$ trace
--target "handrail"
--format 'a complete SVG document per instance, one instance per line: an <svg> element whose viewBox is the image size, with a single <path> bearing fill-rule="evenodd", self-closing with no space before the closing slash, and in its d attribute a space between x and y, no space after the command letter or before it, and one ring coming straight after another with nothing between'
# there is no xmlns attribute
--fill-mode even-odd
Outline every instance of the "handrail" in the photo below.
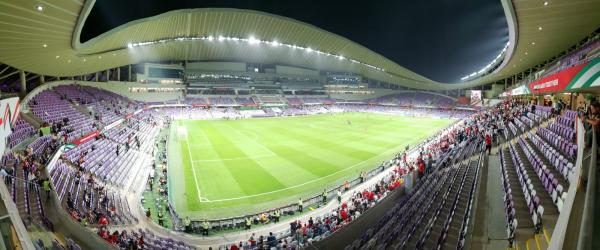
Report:
<svg viewBox="0 0 600 250"><path fill-rule="evenodd" d="M441 204L437 208L433 216L435 219L430 221L426 226L426 230L422 232L416 245L417 249L421 249L426 240L430 233L433 226L447 201L449 201L447 198L450 193L451 187L456 180L459 172L457 169L457 173L453 177L452 183L443 196L443 200ZM461 192L464 185L465 179L466 179L468 170L469 170L471 161L469 161L466 165L467 170L465 170L465 174L462 176L460 186L458 192L454 195L452 209L454 209L457 203L459 195Z"/></svg>
<svg viewBox="0 0 600 250"><path fill-rule="evenodd" d="M597 150L598 150L596 138L596 132L592 127L592 137L591 158L589 163L586 193L581 223L579 232L580 232L578 240L577 249L580 250L592 249L593 234L594 226L594 219L596 187L596 180Z"/></svg>
<svg viewBox="0 0 600 250"><path fill-rule="evenodd" d="M26 250L32 249L31 250L35 249L33 243L30 238L26 228L19 214L18 209L13 201L11 196L7 188L4 183L4 181L0 180L0 195L6 208L15 232L22 248Z"/></svg>
<svg viewBox="0 0 600 250"><path fill-rule="evenodd" d="M466 234L472 210L473 201L473 197L475 193L476 189L476 187L479 181L477 178L478 174L479 176L479 171L483 164L482 158L484 157L484 152L481 152L479 156L479 162L477 163L477 167L475 175L475 179L473 183L472 184L472 188L469 194L468 204L466 212L462 220L462 223L459 235L458 243L456 247L456 249L463 249L464 247L464 242L467 236Z"/></svg>
<svg viewBox="0 0 600 250"><path fill-rule="evenodd" d="M453 199L450 211L444 220L444 225L442 228L443 232L438 239L437 243L439 247L440 239L445 233L444 231L446 228L448 221L454 213L458 203L460 195L464 186L467 175L467 173L470 169L471 165L471 160L469 160L466 167L467 169L461 180L460 186L458 190L454 196ZM443 203L439 207L434 216L435 220L430 223L427 228L422 235L418 244L417 245L418 248L421 248L430 234L434 224L437 220L440 213L443 207L447 200L446 199L451 189L449 188L446 193Z"/></svg>

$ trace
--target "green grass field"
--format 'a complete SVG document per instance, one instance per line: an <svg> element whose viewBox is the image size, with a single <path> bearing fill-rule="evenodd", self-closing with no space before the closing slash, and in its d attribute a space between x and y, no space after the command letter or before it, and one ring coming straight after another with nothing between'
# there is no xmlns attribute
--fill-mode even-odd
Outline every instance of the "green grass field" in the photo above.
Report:
<svg viewBox="0 0 600 250"><path fill-rule="evenodd" d="M332 115L317 115L301 117L205 121L175 121L171 127L169 145L169 173L171 198L179 214L197 219L210 218L221 218L263 211L278 206L297 202L298 197L307 197L321 193L324 188L340 184L347 179L356 178L360 171L375 168L381 161L389 159L407 145L414 145L453 122L449 119L416 118L362 113L347 113Z"/></svg>

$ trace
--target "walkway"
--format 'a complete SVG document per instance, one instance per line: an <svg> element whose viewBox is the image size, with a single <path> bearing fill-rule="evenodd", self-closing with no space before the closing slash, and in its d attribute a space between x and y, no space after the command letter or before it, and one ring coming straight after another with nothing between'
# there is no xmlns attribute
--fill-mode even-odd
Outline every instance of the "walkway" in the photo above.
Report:
<svg viewBox="0 0 600 250"><path fill-rule="evenodd" d="M506 224L505 220L502 184L500 158L498 152L499 147L492 148L492 154L488 156L487 163L483 165L481 179L480 181L481 185L477 202L475 216L475 225L473 231L473 235L471 243L471 249L491 249L495 250L506 249L508 245L506 233Z"/></svg>

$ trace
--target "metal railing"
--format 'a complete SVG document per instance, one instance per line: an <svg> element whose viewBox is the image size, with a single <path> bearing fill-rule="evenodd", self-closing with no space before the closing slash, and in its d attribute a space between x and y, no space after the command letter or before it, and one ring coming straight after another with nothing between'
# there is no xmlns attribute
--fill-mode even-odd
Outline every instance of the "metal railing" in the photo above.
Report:
<svg viewBox="0 0 600 250"><path fill-rule="evenodd" d="M475 179L472 184L471 190L469 194L467 210L463 218L461 229L459 236L459 240L456 249L463 249L465 244L464 242L468 236L467 233L468 228L471 214L473 205L474 197L479 180L478 179L479 172L484 162L483 157L484 159L484 152L479 153L479 157L475 174Z"/></svg>
<svg viewBox="0 0 600 250"><path fill-rule="evenodd" d="M592 249L594 233L595 228L597 231L598 229L594 227L594 217L596 194L596 178L597 172L596 168L597 164L597 152L598 148L597 146L596 131L592 128L592 136L591 157L588 168L587 187L585 193L586 193L585 200L579 234L577 249L582 250Z"/></svg>
<svg viewBox="0 0 600 250"><path fill-rule="evenodd" d="M35 249L30 237L22 220L19 214L18 208L17 208L7 187L4 183L4 179L0 179L0 195L3 201L3 206L5 206L8 213L7 215L2 215L2 221L0 224L7 224L11 225L14 232L17 236L18 242L11 242L13 243L5 242L8 247L18 245L23 249L27 250L31 249ZM8 218L6 217L10 218L10 222L5 222L3 218ZM11 236L7 238L11 241ZM3 226L0 228L4 228Z"/></svg>

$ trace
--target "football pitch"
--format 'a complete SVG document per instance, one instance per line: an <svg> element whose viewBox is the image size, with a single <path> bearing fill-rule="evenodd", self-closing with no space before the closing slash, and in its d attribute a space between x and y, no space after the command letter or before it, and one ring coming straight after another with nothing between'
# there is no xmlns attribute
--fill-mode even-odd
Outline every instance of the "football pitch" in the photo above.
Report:
<svg viewBox="0 0 600 250"><path fill-rule="evenodd" d="M180 120L172 122L168 147L170 198L178 213L195 219L214 218L223 218L258 212L293 203L300 197L306 198L322 193L323 189L357 177L359 172L377 167L382 161L390 159L407 145L415 145L455 121L450 119L421 118L362 113L345 113L296 117L231 120Z"/></svg>

